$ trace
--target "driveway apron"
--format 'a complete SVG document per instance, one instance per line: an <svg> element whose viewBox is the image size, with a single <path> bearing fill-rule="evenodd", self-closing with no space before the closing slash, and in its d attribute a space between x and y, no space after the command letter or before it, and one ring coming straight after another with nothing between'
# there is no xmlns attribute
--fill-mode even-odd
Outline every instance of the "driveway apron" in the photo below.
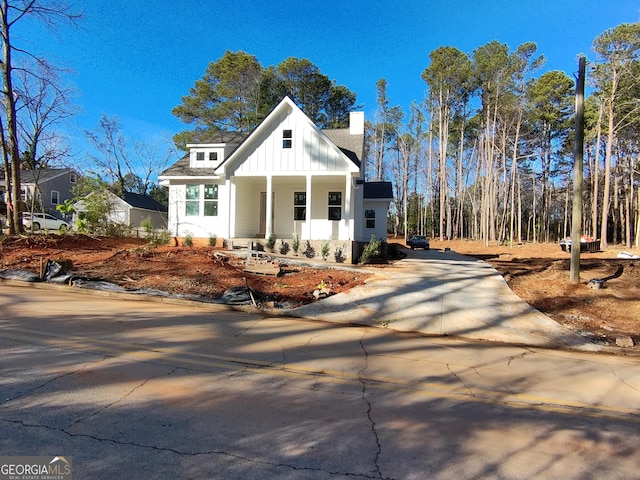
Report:
<svg viewBox="0 0 640 480"><path fill-rule="evenodd" d="M441 336L450 335L482 340L537 346L578 348L588 350L594 347L582 338L530 306L512 292L501 275L490 265L484 261L447 251L409 251L407 257L373 276L366 284L308 305L292 310L289 314L293 316L343 323L383 327L399 331Z"/></svg>

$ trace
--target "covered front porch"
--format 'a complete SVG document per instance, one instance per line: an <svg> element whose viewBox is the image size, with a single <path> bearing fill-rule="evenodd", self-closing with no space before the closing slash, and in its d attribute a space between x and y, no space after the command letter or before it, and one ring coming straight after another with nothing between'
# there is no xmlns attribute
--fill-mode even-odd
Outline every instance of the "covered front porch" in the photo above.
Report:
<svg viewBox="0 0 640 480"><path fill-rule="evenodd" d="M354 225L353 214L355 210L356 200L352 184L352 173L337 175L273 176L264 177L236 176L228 180L229 204L229 233L231 238L269 239L270 237L291 239L296 236L301 240L337 240L345 241L354 239Z"/></svg>

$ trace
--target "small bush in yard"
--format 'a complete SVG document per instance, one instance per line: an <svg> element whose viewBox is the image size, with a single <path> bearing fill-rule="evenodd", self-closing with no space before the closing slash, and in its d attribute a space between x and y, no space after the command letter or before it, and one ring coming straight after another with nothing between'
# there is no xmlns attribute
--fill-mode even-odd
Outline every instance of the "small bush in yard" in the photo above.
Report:
<svg viewBox="0 0 640 480"><path fill-rule="evenodd" d="M326 260L330 252L330 243L331 242L327 241L323 243L321 247L321 253L323 260Z"/></svg>
<svg viewBox="0 0 640 480"><path fill-rule="evenodd" d="M360 262L364 264L370 263L374 259L380 256L380 241L376 239L373 234L370 241L364 248L360 258Z"/></svg>
<svg viewBox="0 0 640 480"><path fill-rule="evenodd" d="M292 249L293 251L297 256L300 245L300 241L299 237L295 232L292 236Z"/></svg>
<svg viewBox="0 0 640 480"><path fill-rule="evenodd" d="M189 234L188 234L184 236L184 238L183 242L184 246L191 247L193 244L193 239L191 235Z"/></svg>
<svg viewBox="0 0 640 480"><path fill-rule="evenodd" d="M215 235L211 235L209 238L209 245L213 247L215 247L217 243L217 236Z"/></svg>
<svg viewBox="0 0 640 480"><path fill-rule="evenodd" d="M275 248L276 238L274 234L271 234L268 239L266 243L266 245L269 250L269 251L273 252Z"/></svg>
<svg viewBox="0 0 640 480"><path fill-rule="evenodd" d="M171 237L170 233L166 230L158 230L154 229L153 231L149 233L147 237L151 245L156 246L160 246L168 244Z"/></svg>

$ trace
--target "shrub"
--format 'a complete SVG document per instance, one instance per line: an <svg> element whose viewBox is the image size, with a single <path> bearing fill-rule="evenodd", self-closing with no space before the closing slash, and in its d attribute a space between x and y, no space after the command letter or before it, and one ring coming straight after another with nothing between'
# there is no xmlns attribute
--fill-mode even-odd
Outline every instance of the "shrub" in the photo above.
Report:
<svg viewBox="0 0 640 480"><path fill-rule="evenodd" d="M326 260L330 252L330 243L331 242L327 241L323 243L321 247L321 253L323 260Z"/></svg>
<svg viewBox="0 0 640 480"><path fill-rule="evenodd" d="M299 236L295 233L293 233L292 238L292 249L293 251L297 256L300 245L300 241Z"/></svg>
<svg viewBox="0 0 640 480"><path fill-rule="evenodd" d="M213 247L215 247L217 243L217 235L214 234L209 237L209 245Z"/></svg>
<svg viewBox="0 0 640 480"><path fill-rule="evenodd" d="M268 239L266 243L266 245L269 250L269 251L274 252L276 240L275 234L271 234Z"/></svg>
<svg viewBox="0 0 640 480"><path fill-rule="evenodd" d="M370 263L374 258L380 257L380 243L373 234L370 241L364 248L360 258L360 262L364 264Z"/></svg>
<svg viewBox="0 0 640 480"><path fill-rule="evenodd" d="M149 216L142 220L142 221L140 225L148 236L154 231L154 228L150 217Z"/></svg>
<svg viewBox="0 0 640 480"><path fill-rule="evenodd" d="M303 252L304 255L308 258L314 258L316 253L314 248L313 248L308 240L307 239L305 249Z"/></svg>
<svg viewBox="0 0 640 480"><path fill-rule="evenodd" d="M155 247L168 244L171 237L170 233L167 230L155 229L149 233L147 237L151 245Z"/></svg>
<svg viewBox="0 0 640 480"><path fill-rule="evenodd" d="M184 246L191 247L193 244L193 239L191 235L192 234L186 234L184 237L183 242Z"/></svg>

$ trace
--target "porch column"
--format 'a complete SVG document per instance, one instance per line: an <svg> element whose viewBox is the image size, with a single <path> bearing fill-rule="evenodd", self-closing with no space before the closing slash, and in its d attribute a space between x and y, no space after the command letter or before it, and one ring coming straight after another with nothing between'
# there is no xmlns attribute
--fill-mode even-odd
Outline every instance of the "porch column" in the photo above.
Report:
<svg viewBox="0 0 640 480"><path fill-rule="evenodd" d="M225 181L227 195L225 201L227 202L226 209L228 217L227 220L227 224L228 234L229 238L235 238L236 234L236 203L234 200L236 197L236 187L235 180L233 183L229 177ZM220 208L218 213L220 215Z"/></svg>
<svg viewBox="0 0 640 480"><path fill-rule="evenodd" d="M345 228L344 233L346 233L346 238L342 238L344 235L340 235L340 240L353 240L353 223L351 219L352 213L352 178L350 173L347 173L345 180L344 217L344 226Z"/></svg>
<svg viewBox="0 0 640 480"><path fill-rule="evenodd" d="M265 239L267 239L272 235L273 231L272 217L273 213L273 206L272 175L267 175L266 196L266 214L265 235Z"/></svg>
<svg viewBox="0 0 640 480"><path fill-rule="evenodd" d="M302 238L306 240L311 240L311 216L312 183L312 178L311 174L307 174L306 179L306 203L305 207L306 211L306 220L303 227L302 232Z"/></svg>

